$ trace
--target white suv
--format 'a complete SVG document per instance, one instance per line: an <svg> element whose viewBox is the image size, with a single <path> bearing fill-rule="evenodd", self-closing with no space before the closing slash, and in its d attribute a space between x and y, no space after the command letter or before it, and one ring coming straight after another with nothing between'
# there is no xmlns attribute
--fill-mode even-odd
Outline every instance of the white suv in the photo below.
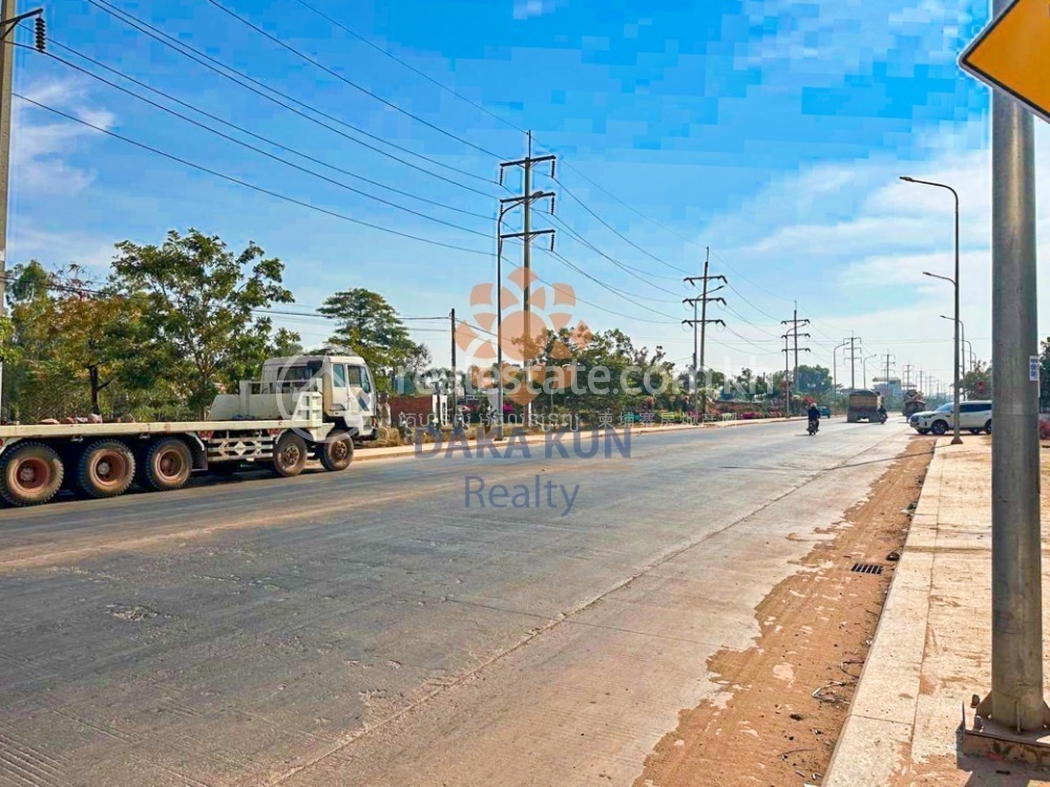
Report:
<svg viewBox="0 0 1050 787"><path fill-rule="evenodd" d="M953 403L949 402L932 411L926 411L913 414L909 420L909 425L921 434L933 433L937 435L943 435L954 428L953 416L954 412ZM960 429L968 430L975 435L984 430L990 434L992 430L992 401L965 401L960 403Z"/></svg>

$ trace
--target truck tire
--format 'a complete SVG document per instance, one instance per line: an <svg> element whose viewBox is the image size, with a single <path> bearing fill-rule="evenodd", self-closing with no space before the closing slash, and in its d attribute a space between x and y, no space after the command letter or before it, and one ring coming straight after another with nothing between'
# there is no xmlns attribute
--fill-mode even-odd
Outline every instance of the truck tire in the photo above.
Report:
<svg viewBox="0 0 1050 787"><path fill-rule="evenodd" d="M281 477L294 477L303 471L307 458L307 448L305 440L295 432L286 431L278 439L274 449L273 460L274 471Z"/></svg>
<svg viewBox="0 0 1050 787"><path fill-rule="evenodd" d="M135 461L133 453L126 444L118 440L103 439L90 444L81 454L78 464L76 483L77 489L88 497L97 498L115 497L124 493L133 481L135 474Z"/></svg>
<svg viewBox="0 0 1050 787"><path fill-rule="evenodd" d="M170 491L182 488L190 478L192 467L192 455L188 445L182 440L176 437L169 437L158 440L149 445L143 456L143 465L140 470L141 478L147 488L157 491Z"/></svg>
<svg viewBox="0 0 1050 787"><path fill-rule="evenodd" d="M15 446L0 457L0 497L10 505L22 507L43 504L52 499L62 487L64 475L64 466L57 452L45 443L25 442Z"/></svg>
<svg viewBox="0 0 1050 787"><path fill-rule="evenodd" d="M335 472L347 469L353 460L354 450L353 442L349 434L341 430L335 430L329 434L324 442L318 446L318 458L326 471Z"/></svg>
<svg viewBox="0 0 1050 787"><path fill-rule="evenodd" d="M948 426L946 422L942 420L939 420L934 422L931 426L931 430L935 435L942 436L948 432Z"/></svg>

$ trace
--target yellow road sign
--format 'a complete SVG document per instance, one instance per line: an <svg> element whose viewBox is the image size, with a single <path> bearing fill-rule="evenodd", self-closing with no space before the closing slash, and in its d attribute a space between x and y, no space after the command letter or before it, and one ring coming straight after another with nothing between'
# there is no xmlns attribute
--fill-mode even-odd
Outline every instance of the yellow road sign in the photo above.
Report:
<svg viewBox="0 0 1050 787"><path fill-rule="evenodd" d="M1015 0L1012 5L988 26L960 57L960 66L975 77L1021 101L1045 119L1050 122L1050 2L1046 0Z"/></svg>

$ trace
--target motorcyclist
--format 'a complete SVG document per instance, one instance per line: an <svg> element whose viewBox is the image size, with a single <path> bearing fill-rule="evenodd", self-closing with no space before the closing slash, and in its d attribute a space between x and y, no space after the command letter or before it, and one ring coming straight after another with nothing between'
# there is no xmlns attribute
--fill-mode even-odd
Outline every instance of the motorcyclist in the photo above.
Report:
<svg viewBox="0 0 1050 787"><path fill-rule="evenodd" d="M879 419L884 422L888 418L887 411L884 404L880 404L878 411Z"/></svg>
<svg viewBox="0 0 1050 787"><path fill-rule="evenodd" d="M808 420L811 422L816 422L819 428L819 423L821 415L819 409L815 403L809 407L808 412Z"/></svg>

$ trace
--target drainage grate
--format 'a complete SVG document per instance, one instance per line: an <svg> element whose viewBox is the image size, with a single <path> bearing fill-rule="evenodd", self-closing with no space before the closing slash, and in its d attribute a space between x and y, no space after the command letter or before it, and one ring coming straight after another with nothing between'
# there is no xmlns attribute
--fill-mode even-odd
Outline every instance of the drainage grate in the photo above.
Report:
<svg viewBox="0 0 1050 787"><path fill-rule="evenodd" d="M866 563L858 563L853 565L851 571L859 573L868 574L881 575L883 571L883 566L881 565Z"/></svg>

